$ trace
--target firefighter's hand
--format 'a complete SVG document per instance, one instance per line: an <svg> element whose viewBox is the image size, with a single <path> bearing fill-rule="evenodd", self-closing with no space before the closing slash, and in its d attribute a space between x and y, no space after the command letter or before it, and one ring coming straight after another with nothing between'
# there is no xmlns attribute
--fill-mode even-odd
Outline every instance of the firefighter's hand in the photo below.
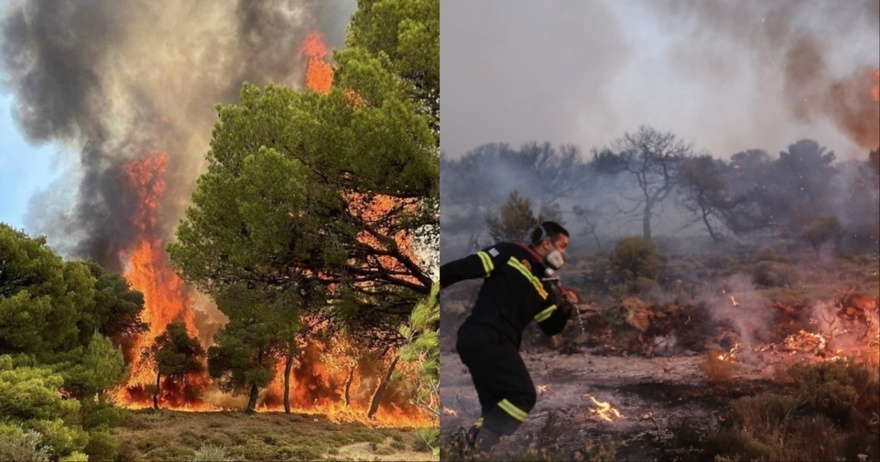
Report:
<svg viewBox="0 0 880 462"><path fill-rule="evenodd" d="M578 299L575 293L569 290L563 294L563 296L564 300L568 303L572 305L576 304L578 303Z"/></svg>

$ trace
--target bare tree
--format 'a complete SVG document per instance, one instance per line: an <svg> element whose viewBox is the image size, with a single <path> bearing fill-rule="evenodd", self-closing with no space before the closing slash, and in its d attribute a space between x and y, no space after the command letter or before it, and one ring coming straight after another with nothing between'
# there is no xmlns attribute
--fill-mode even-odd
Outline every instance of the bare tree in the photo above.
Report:
<svg viewBox="0 0 880 462"><path fill-rule="evenodd" d="M723 161L715 159L708 155L700 155L683 161L680 166L679 185L681 194L678 198L678 202L693 215L695 220L702 222L714 242L719 242L723 237L721 233L719 221L724 219L718 215L723 214L726 204L724 194L726 187L724 172L725 167Z"/></svg>
<svg viewBox="0 0 880 462"><path fill-rule="evenodd" d="M651 127L642 125L634 134L627 132L620 138L612 142L611 147L618 152L621 160L622 170L631 174L641 194L639 197L627 198L637 203L633 210L641 210L644 239L651 239L651 222L655 208L665 200L677 185L680 160L692 156L692 147L670 132L662 133Z"/></svg>

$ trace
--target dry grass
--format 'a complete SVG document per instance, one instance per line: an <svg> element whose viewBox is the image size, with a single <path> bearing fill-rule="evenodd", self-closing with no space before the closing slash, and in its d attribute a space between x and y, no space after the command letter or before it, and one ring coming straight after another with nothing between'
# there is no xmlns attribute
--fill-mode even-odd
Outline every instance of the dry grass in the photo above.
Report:
<svg viewBox="0 0 880 462"><path fill-rule="evenodd" d="M131 411L120 426L112 430L112 435L123 442L116 460L122 461L145 460L193 460L197 450L207 445L223 447L231 460L411 460L420 461L437 460L422 448L416 429L371 428L361 423L333 423L323 416L298 414L260 413L249 415L239 412L192 412L139 410Z"/></svg>

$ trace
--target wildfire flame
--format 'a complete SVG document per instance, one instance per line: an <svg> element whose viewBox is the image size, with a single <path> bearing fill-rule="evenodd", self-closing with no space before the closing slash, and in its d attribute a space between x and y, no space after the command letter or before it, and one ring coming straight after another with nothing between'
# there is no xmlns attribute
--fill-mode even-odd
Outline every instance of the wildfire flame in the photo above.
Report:
<svg viewBox="0 0 880 462"><path fill-rule="evenodd" d="M124 388L143 387L154 384L156 377L155 366L145 361L140 353L144 348L148 348L170 323L176 321L183 321L190 335L197 336L198 330L194 322L193 301L192 294L171 268L166 255L157 219L157 209L166 187L164 177L167 167L168 156L163 152L127 162L122 168L129 184L137 198L138 207L133 216L133 221L138 231L135 243L129 251L127 268L124 275L134 289L144 293L144 309L141 314L142 320L149 325L149 330L136 342L133 354L130 379ZM135 398L124 393L121 400L125 404L134 405Z"/></svg>
<svg viewBox="0 0 880 462"><path fill-rule="evenodd" d="M734 359L734 356L740 344L736 343L729 349L728 353L718 355L718 359L721 361L726 361Z"/></svg>
<svg viewBox="0 0 880 462"><path fill-rule="evenodd" d="M390 196L380 194L370 197L364 194L354 193L345 194L352 214L366 223L368 227L372 227L379 233L392 238L400 255L418 264L419 260L414 250L412 237L404 231L393 231L394 224L391 220L399 210L412 211L416 206L415 200L406 201ZM380 268L390 274L397 274L406 273L406 269L398 258L391 255L382 255L367 263ZM384 244L370 232L361 230L358 234L358 240L362 243L375 249L390 250L388 244ZM411 282L417 282L415 278L405 274L401 279Z"/></svg>
<svg viewBox="0 0 880 462"><path fill-rule="evenodd" d="M389 358L376 361L358 360L361 351L356 343L344 335L336 335L325 342L316 338L301 339L298 348L300 352L294 362L291 374L289 398L292 411L309 414L322 414L332 421L359 421L374 426L399 426L422 427L435 425L428 414L416 405L409 402L413 390L408 390L405 382L391 385L384 393L378 409L372 419L367 419L367 413L382 374L391 366ZM283 389L284 369L283 360L276 367L275 377L265 392L257 410L275 412L283 410ZM407 369L413 366L398 361L396 369L405 377L413 376L415 372Z"/></svg>
<svg viewBox="0 0 880 462"><path fill-rule="evenodd" d="M445 407L442 408L442 413L446 415L458 416L458 412L456 410Z"/></svg>
<svg viewBox="0 0 880 462"><path fill-rule="evenodd" d="M618 419L623 418L623 415L608 402L599 401L590 394L586 394L583 396L589 397L598 408L590 409L590 412L597 415L602 419L608 422L614 422L613 417Z"/></svg>
<svg viewBox="0 0 880 462"><path fill-rule="evenodd" d="M733 307L739 306L739 304L735 297L732 295L730 295L730 299Z"/></svg>
<svg viewBox="0 0 880 462"><path fill-rule="evenodd" d="M328 94L332 85L334 71L331 65L324 60L328 52L321 35L319 31L313 31L304 40L300 48L300 53L305 55L308 59L306 75L306 86L313 91L322 94Z"/></svg>

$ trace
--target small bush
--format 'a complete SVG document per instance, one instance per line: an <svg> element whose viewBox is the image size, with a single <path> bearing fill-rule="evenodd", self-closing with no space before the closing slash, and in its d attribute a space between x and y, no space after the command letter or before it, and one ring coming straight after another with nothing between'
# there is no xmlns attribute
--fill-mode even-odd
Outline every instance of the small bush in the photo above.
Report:
<svg viewBox="0 0 880 462"><path fill-rule="evenodd" d="M754 265L751 270L753 281L757 285L765 287L780 287L791 286L797 282L797 276L798 272L791 266L786 264L775 262L763 261Z"/></svg>
<svg viewBox="0 0 880 462"><path fill-rule="evenodd" d="M700 363L699 368L706 376L711 383L718 384L725 384L730 382L732 378L734 365L731 361L726 361L720 358L727 352L717 350L709 350L704 353L704 360Z"/></svg>
<svg viewBox="0 0 880 462"><path fill-rule="evenodd" d="M439 454L439 428L422 428L417 431L417 438L414 444L414 451L430 452L435 454Z"/></svg>
<svg viewBox="0 0 880 462"><path fill-rule="evenodd" d="M107 430L90 431L88 444L84 447L84 452L88 455L88 459L92 461L100 461L113 460L116 458L121 442L113 438Z"/></svg>
<svg viewBox="0 0 880 462"><path fill-rule="evenodd" d="M69 454L58 459L59 462L89 462L90 459L88 455L77 451L76 451ZM104 460L102 459L92 459L95 460Z"/></svg>
<svg viewBox="0 0 880 462"><path fill-rule="evenodd" d="M223 462L232 460L228 454L225 447L212 445L203 445L195 452L193 460L196 462L210 462L214 461Z"/></svg>
<svg viewBox="0 0 880 462"><path fill-rule="evenodd" d="M617 241L614 251L608 259L613 272L620 280L633 281L640 277L648 279L656 279L660 268L661 260L655 243L640 237L626 237Z"/></svg>
<svg viewBox="0 0 880 462"><path fill-rule="evenodd" d="M51 447L43 445L43 439L41 434L32 430L24 430L21 426L14 425L0 424L0 460L48 462L52 451Z"/></svg>
<svg viewBox="0 0 880 462"><path fill-rule="evenodd" d="M703 444L706 455L722 460L855 460L862 454L875 461L880 455L880 444L872 427L880 401L880 389L875 372L863 367L845 362L825 362L817 364L798 363L789 368L789 374L800 387L794 395L781 395L769 393L737 399L731 403L731 418L728 425L708 435Z"/></svg>

